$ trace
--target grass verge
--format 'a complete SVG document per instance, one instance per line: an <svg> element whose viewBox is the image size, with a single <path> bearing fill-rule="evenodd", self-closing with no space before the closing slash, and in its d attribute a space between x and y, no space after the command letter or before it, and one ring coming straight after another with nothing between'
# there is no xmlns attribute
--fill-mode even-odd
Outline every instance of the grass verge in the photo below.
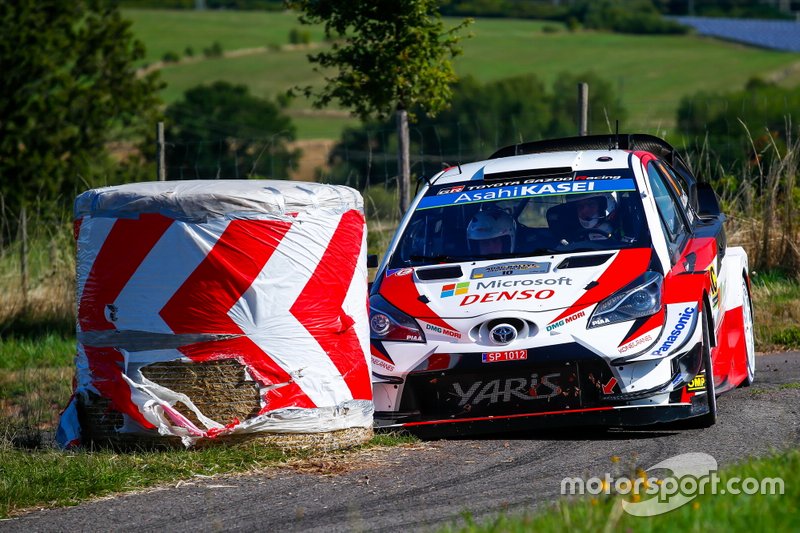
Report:
<svg viewBox="0 0 800 533"><path fill-rule="evenodd" d="M752 295L754 311L754 321L757 350L765 352L777 351L789 349L800 349L800 285L796 278L775 274L766 274L754 273L752 277Z"/></svg>
<svg viewBox="0 0 800 533"><path fill-rule="evenodd" d="M378 434L368 443L353 450L323 453L301 452L286 452L277 448L251 442L228 446L210 447L194 450L147 451L120 453L108 450L82 450L71 452L61 452L53 449L26 451L13 448L8 441L0 444L0 518L5 518L28 508L66 506L74 505L86 500L114 493L135 490L197 477L236 473L289 464L295 461L316 460L314 464L331 464L340 473L342 464L355 457L359 451L380 446L393 446L411 444L417 440L412 437L398 434ZM317 461L323 455L328 461ZM354 468L361 463L354 461Z"/></svg>
<svg viewBox="0 0 800 533"><path fill-rule="evenodd" d="M654 532L668 531L691 532L716 531L791 531L797 528L797 509L800 504L800 484L795 481L800 473L800 450L792 449L759 459L754 459L726 468L719 472L722 487L733 478L762 480L768 478L782 478L784 482L784 494L762 495L706 494L698 496L690 502L668 513L651 517L636 517L623 512L621 495L596 498L564 499L536 514L513 515L504 513L493 519L478 523L466 514L464 526L446 528L440 531L471 533L500 531L504 532L619 531Z"/></svg>

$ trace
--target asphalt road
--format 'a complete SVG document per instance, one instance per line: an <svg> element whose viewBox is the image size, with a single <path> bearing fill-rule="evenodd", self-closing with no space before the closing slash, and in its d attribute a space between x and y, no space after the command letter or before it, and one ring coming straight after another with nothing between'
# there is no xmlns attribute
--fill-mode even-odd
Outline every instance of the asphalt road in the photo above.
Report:
<svg viewBox="0 0 800 533"><path fill-rule="evenodd" d="M733 391L719 398L719 422L709 429L632 432L531 434L470 440L431 441L408 447L396 447L346 454L346 460L325 458L302 466L275 468L247 475L197 479L187 483L97 501L70 508L38 511L0 523L0 531L206 531L213 530L301 531L428 530L457 521L465 510L478 519L506 510L523 512L558 498L563 477L621 474L633 465L645 468L678 454L698 451L712 455L722 467L745 457L762 455L773 449L797 447L800 442L800 388L786 384L800 384L800 352L758 356L755 386ZM612 464L612 455L621 459Z"/></svg>

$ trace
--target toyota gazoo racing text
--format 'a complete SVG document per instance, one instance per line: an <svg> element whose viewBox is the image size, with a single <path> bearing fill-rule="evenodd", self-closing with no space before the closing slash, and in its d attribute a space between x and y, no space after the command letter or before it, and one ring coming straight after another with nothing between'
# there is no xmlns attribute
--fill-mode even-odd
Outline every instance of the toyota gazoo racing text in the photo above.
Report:
<svg viewBox="0 0 800 533"><path fill-rule="evenodd" d="M370 294L371 351L376 425L440 434L539 426L574 425L634 426L688 419L690 425L708 426L716 421L716 395L753 381L755 364L747 256L741 247L727 247L719 205L712 189L696 180L674 149L661 139L646 135L584 137L527 143L504 148L485 161L448 168L425 183L404 218L379 269Z"/></svg>

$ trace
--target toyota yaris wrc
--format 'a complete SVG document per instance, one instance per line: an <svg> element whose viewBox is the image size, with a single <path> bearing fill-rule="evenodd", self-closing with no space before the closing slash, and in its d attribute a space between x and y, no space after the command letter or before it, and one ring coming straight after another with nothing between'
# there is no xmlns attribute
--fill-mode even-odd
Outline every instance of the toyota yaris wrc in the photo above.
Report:
<svg viewBox="0 0 800 533"><path fill-rule="evenodd" d="M728 247L716 196L707 185L699 184L684 162L665 141L648 135L582 137L520 144L501 149L487 160L446 169L425 183L405 216L383 260L370 293L371 352L376 423L380 427L402 427L423 434L454 434L535 426L594 425L623 427L690 419L690 425L710 425L716 421L716 395L753 381L755 364L747 256L741 247Z"/></svg>

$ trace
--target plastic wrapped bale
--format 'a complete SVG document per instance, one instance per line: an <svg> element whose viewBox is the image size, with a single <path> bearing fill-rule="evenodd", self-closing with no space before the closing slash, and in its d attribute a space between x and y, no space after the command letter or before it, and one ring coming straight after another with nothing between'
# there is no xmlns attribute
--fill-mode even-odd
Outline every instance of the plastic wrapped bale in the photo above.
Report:
<svg viewBox="0 0 800 533"><path fill-rule="evenodd" d="M282 433L293 448L320 441L327 448L360 443L371 437L373 411L368 340L366 229L361 196L349 187L281 181L223 180L140 183L90 190L80 195L75 202L78 319L75 393L62 417L57 437L63 447L86 440L176 439L188 446L204 441L270 435L277 444Z"/></svg>

